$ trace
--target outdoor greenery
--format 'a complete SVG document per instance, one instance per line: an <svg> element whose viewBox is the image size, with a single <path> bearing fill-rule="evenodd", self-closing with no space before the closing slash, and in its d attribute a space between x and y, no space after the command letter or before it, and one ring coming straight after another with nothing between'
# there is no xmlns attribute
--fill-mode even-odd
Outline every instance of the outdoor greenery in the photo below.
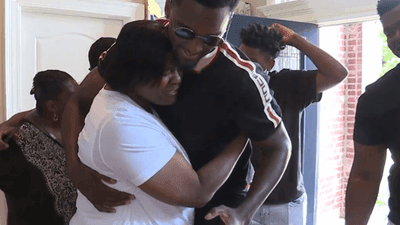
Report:
<svg viewBox="0 0 400 225"><path fill-rule="evenodd" d="M385 34L384 34L382 29L381 28L379 35L381 40L382 48L382 56L383 64L382 71L380 75L381 76L385 74L388 71L393 68L399 63L400 63L400 59L392 53L392 51L388 48L387 44L387 40Z"/></svg>

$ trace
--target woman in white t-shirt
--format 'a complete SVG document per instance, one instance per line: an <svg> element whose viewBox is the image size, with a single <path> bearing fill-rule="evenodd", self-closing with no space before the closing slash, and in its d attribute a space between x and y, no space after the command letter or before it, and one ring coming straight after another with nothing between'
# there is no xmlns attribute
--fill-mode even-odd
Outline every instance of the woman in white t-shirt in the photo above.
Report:
<svg viewBox="0 0 400 225"><path fill-rule="evenodd" d="M181 78L174 63L172 52L172 46L168 38L166 28L158 22L152 21L136 21L127 24L123 27L114 46L111 47L99 65L99 72L108 84L97 95L86 118L84 127L79 136L79 156L81 161L100 173L118 180L113 188L132 194L137 198L131 204L117 207L115 213L106 213L100 212L78 191L77 212L72 219L70 224L193 224L194 216L194 207L200 207L207 203L229 175L241 153L246 141L244 137L240 136L227 146L226 150L196 172L192 168L186 153L182 147L161 121L151 106L152 104L169 105L175 102Z"/></svg>

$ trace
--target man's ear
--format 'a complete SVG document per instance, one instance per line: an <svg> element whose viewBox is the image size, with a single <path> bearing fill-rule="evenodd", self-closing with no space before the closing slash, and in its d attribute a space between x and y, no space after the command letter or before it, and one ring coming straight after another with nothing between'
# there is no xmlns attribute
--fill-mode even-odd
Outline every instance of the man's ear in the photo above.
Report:
<svg viewBox="0 0 400 225"><path fill-rule="evenodd" d="M166 0L164 10L165 16L168 20L170 17L170 13L172 6L171 0Z"/></svg>
<svg viewBox="0 0 400 225"><path fill-rule="evenodd" d="M275 63L275 59L271 59L270 61L269 59L268 66L268 71L272 70L273 66L274 68Z"/></svg>

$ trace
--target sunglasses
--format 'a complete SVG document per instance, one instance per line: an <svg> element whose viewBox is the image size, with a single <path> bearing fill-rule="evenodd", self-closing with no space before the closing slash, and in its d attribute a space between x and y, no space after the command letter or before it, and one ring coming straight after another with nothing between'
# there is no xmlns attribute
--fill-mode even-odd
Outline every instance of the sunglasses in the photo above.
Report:
<svg viewBox="0 0 400 225"><path fill-rule="evenodd" d="M174 29L174 32L177 37L188 40L191 40L195 38L200 38L206 44L212 46L216 46L220 44L223 40L222 38L223 34L221 35L216 35L200 36L195 34L191 29L183 27L179 27Z"/></svg>

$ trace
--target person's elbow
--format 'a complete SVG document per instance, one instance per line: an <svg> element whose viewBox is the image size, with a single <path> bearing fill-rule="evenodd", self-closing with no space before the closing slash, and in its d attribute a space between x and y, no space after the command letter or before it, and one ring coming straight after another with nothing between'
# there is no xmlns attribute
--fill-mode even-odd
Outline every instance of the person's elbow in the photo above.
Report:
<svg viewBox="0 0 400 225"><path fill-rule="evenodd" d="M338 82L338 83L344 80L348 75L348 73L349 73L347 68L342 65L341 66L338 70L337 72Z"/></svg>
<svg viewBox="0 0 400 225"><path fill-rule="evenodd" d="M254 156L256 161L265 161L271 162L271 160L275 162L279 162L279 163L283 162L287 164L291 156L292 149L292 145L290 139L283 122L277 127L275 133L267 139L263 141L259 142L253 142L254 150ZM259 162L264 163L266 162Z"/></svg>
<svg viewBox="0 0 400 225"><path fill-rule="evenodd" d="M332 84L336 85L343 81L348 75L348 69L346 67L339 63L337 67L336 66L335 70L330 71L334 74L330 75Z"/></svg>

